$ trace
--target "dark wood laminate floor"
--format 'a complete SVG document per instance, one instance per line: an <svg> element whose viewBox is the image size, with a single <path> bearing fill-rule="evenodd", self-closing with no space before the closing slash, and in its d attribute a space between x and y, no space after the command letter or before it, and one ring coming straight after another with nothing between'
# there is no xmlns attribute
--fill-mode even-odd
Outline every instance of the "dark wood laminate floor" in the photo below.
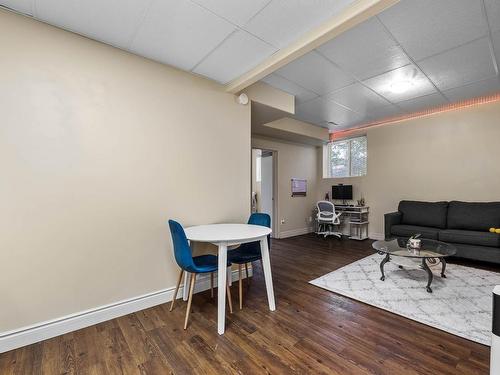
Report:
<svg viewBox="0 0 500 375"><path fill-rule="evenodd" d="M190 323L187 332L182 329L186 303L180 302L171 314L167 305L162 305L0 355L0 374L210 374L238 373L243 374L396 374L488 374L489 347L484 346L341 296L308 284L310 280L373 253L370 241L361 242L318 238L313 234L282 240L274 240L272 246L272 259L277 311L271 313L268 309L263 278L258 262L250 288L245 290L244 310L237 309L237 283L232 288L235 313L228 316L225 336L219 336L216 331L216 301L206 292L195 295Z"/></svg>

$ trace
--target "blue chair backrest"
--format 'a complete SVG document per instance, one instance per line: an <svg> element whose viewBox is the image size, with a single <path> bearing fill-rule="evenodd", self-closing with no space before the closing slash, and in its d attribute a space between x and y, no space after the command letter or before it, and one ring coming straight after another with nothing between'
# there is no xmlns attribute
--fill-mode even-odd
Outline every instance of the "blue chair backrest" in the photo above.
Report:
<svg viewBox="0 0 500 375"><path fill-rule="evenodd" d="M249 224L264 226L270 228L271 226L271 219L270 215L263 213L252 213L248 221L248 225ZM271 243L270 242L270 235L267 236L268 242L268 247L270 248ZM257 245L258 243L259 242L254 243ZM259 248L260 250L260 246L259 244Z"/></svg>
<svg viewBox="0 0 500 375"><path fill-rule="evenodd" d="M177 222L173 220L169 220L169 225L173 242L174 252L175 258L177 263L182 269L187 270L191 270L195 269L195 267L192 256L192 252L190 247L182 225Z"/></svg>
<svg viewBox="0 0 500 375"><path fill-rule="evenodd" d="M252 213L248 221L248 225L249 224L264 226L270 228L271 224L271 219L269 215L264 213Z"/></svg>

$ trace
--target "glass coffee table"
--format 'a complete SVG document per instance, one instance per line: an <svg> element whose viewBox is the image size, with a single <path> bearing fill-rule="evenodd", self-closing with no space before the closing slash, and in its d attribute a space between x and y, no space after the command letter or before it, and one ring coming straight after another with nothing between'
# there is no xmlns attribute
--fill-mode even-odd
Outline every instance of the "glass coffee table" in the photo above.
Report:
<svg viewBox="0 0 500 375"><path fill-rule="evenodd" d="M432 293L431 284L433 280L433 274L428 264L434 265L440 261L442 265L441 272L441 277L446 278L445 272L446 266L446 257L456 254L456 249L453 245L436 240L422 239L420 248L411 248L408 244L408 239L395 239L386 241L375 241L372 245L375 250L381 255L386 255L380 264L381 276L380 280L385 281L384 269L384 265L394 257L412 258L420 261L419 267L427 272L428 277L427 292ZM404 268L396 260L394 263L399 265L400 268Z"/></svg>

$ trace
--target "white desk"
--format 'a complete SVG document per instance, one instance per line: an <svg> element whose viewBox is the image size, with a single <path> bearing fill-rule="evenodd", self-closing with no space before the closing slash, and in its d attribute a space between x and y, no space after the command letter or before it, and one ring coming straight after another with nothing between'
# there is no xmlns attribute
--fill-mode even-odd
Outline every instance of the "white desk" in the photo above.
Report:
<svg viewBox="0 0 500 375"><path fill-rule="evenodd" d="M265 280L269 306L271 311L275 311L275 303L267 236L271 233L271 229L263 226L244 224L215 224L211 225L194 226L185 229L187 240L210 243L218 246L218 333L223 335L225 327L225 312L226 284L228 275L227 268L227 250L228 246L251 242L260 241ZM186 273L184 291L186 291L190 276Z"/></svg>
<svg viewBox="0 0 500 375"><path fill-rule="evenodd" d="M348 231L350 239L357 240L364 240L368 238L368 224L369 206L353 206L339 205L335 204L335 210L338 212L342 212L341 220L343 225L349 224Z"/></svg>

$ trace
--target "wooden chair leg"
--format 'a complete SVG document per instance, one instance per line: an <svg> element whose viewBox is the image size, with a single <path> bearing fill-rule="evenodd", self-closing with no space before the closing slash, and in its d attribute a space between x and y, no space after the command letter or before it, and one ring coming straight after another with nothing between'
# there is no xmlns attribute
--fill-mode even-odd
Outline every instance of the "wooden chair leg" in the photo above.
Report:
<svg viewBox="0 0 500 375"><path fill-rule="evenodd" d="M230 312L232 315L233 311L232 302L230 288L228 283L226 287L227 291L227 296Z"/></svg>
<svg viewBox="0 0 500 375"><path fill-rule="evenodd" d="M182 268L181 270L176 287L173 297L171 302L170 311L172 311L174 306L174 302L175 302L182 279L184 272L184 271Z"/></svg>
<svg viewBox="0 0 500 375"><path fill-rule="evenodd" d="M238 264L239 285L239 305L240 311L242 308L243 295L242 288L242 265L240 264Z"/></svg>
<svg viewBox="0 0 500 375"><path fill-rule="evenodd" d="M188 329L187 328L188 321L191 308L193 294L195 283L196 277L196 273L193 273L191 277L191 282L190 286L189 295L186 313L184 326L184 330Z"/></svg>
<svg viewBox="0 0 500 375"><path fill-rule="evenodd" d="M248 263L245 263L245 268L247 283L250 284L251 282L251 280L249 278L248 267Z"/></svg>
<svg viewBox="0 0 500 375"><path fill-rule="evenodd" d="M213 289L214 283L214 274L212 271L210 274L210 284L211 298L214 298L214 293Z"/></svg>

